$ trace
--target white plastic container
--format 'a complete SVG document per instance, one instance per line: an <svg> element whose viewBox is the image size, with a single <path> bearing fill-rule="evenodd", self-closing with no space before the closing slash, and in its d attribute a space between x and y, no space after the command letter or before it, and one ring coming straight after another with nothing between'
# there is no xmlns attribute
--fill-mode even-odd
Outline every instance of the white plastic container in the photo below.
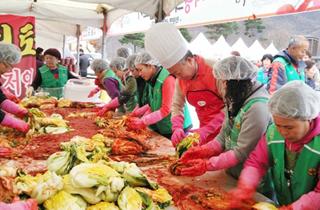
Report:
<svg viewBox="0 0 320 210"><path fill-rule="evenodd" d="M69 79L67 83L64 88L64 98L69 99L73 101L84 102L89 102L100 103L101 101L99 98L99 94L95 94L93 97L89 98L88 97L90 91L97 87L94 83L94 81L89 79Z"/></svg>

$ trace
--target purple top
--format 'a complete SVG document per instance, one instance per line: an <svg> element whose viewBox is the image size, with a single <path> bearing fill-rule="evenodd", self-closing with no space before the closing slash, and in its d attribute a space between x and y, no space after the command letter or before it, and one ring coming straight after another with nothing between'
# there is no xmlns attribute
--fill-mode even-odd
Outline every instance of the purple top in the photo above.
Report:
<svg viewBox="0 0 320 210"><path fill-rule="evenodd" d="M113 99L119 96L120 94L119 84L117 80L113 78L111 78L110 77L103 80L103 85L104 87L111 99Z"/></svg>

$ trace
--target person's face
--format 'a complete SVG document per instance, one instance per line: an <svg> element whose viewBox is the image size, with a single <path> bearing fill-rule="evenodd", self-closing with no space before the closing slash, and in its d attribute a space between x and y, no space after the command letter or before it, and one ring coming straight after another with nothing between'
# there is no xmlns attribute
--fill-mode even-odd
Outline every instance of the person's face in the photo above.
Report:
<svg viewBox="0 0 320 210"><path fill-rule="evenodd" d="M50 69L54 69L56 68L58 63L59 63L59 61L55 56L49 55L45 55L44 58L44 60L46 64Z"/></svg>
<svg viewBox="0 0 320 210"><path fill-rule="evenodd" d="M129 68L129 69L132 73L132 74L135 78L139 78L140 77L139 72L135 67L133 68Z"/></svg>
<svg viewBox="0 0 320 210"><path fill-rule="evenodd" d="M309 43L307 42L305 42L300 45L294 46L290 48L289 47L289 52L290 56L292 56L295 60L299 61L303 60L304 56L305 57L307 49L308 51Z"/></svg>
<svg viewBox="0 0 320 210"><path fill-rule="evenodd" d="M1 75L10 71L13 67L12 65L7 62L4 62L0 63L0 75Z"/></svg>
<svg viewBox="0 0 320 210"><path fill-rule="evenodd" d="M116 70L115 74L120 78L122 78L124 74L124 72L120 70Z"/></svg>
<svg viewBox="0 0 320 210"><path fill-rule="evenodd" d="M311 68L306 70L306 76L309 78L313 79L316 71L316 68L314 64Z"/></svg>
<svg viewBox="0 0 320 210"><path fill-rule="evenodd" d="M265 59L264 59L262 63L265 68L269 68L271 64L271 60L267 58Z"/></svg>
<svg viewBox="0 0 320 210"><path fill-rule="evenodd" d="M301 139L309 132L310 126L310 122L306 120L299 120L291 118L287 118L281 117L277 115L273 115L273 120L278 130L283 137L287 140L293 142L299 141Z"/></svg>
<svg viewBox="0 0 320 210"><path fill-rule="evenodd" d="M145 80L146 81L150 80L153 75L155 72L154 66L147 64L149 65L141 64L137 64L136 67L139 73L139 76Z"/></svg>
<svg viewBox="0 0 320 210"><path fill-rule="evenodd" d="M95 73L96 77L100 79L103 75L103 72L105 71L95 71Z"/></svg>
<svg viewBox="0 0 320 210"><path fill-rule="evenodd" d="M196 73L197 73L197 69L198 67L194 58L190 57L189 56L186 60L178 62L178 63L169 68L168 69L169 73L173 75L177 78L183 80L189 80L193 79Z"/></svg>

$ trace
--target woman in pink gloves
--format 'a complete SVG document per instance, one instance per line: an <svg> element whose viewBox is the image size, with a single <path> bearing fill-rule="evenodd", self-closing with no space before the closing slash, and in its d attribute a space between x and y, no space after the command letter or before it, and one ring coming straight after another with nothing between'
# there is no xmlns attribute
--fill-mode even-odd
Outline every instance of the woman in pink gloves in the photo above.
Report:
<svg viewBox="0 0 320 210"><path fill-rule="evenodd" d="M2 126L10 127L22 132L26 133L29 129L29 125L25 122L18 118L23 118L27 114L27 110L18 106L17 104L10 100L6 97L0 88L0 121ZM19 49L14 45L10 44L0 43L0 75L1 75L11 70L12 65L19 63L21 57L21 53Z"/></svg>
<svg viewBox="0 0 320 210"><path fill-rule="evenodd" d="M38 205L36 200L32 199L27 199L29 200L20 200L9 204L7 203L0 202L0 209L3 210L38 210Z"/></svg>
<svg viewBox="0 0 320 210"><path fill-rule="evenodd" d="M259 140L266 130L271 118L267 108L268 94L263 85L255 81L257 69L255 65L243 58L238 56L232 56L219 61L214 67L214 74L218 81L224 89L223 94L226 107L226 116L221 131L213 141L203 145L190 148L187 152L185 152L179 161L183 163L188 167L182 169L181 175L190 176L198 176L203 174L207 171L226 169L229 174L236 178L239 176L243 163L247 158L249 154L255 147Z"/></svg>
<svg viewBox="0 0 320 210"><path fill-rule="evenodd" d="M134 119L130 127L134 129L145 128L143 127L149 126L153 130L168 138L170 138L172 134L172 125L170 121L171 115L171 108L174 90L175 82L175 78L164 68L158 64L158 61L151 57L148 53L144 52L137 55L135 61L135 65L141 77L147 82L144 90L142 98L142 103L145 105L140 108L134 110L130 115L134 117L140 117ZM182 123L184 128L186 129L191 127L191 121L189 113L187 107L185 107L185 117Z"/></svg>
<svg viewBox="0 0 320 210"><path fill-rule="evenodd" d="M234 200L233 206L236 207L242 200L251 199L259 182L269 168L270 169L278 204L284 206L279 209L308 210L319 210L320 208L320 119L320 94L315 91L303 82L299 81L293 81L288 83L273 94L268 104L274 123L268 127L266 133L261 139L245 163L244 169L241 173L238 184L237 189L231 192Z"/></svg>

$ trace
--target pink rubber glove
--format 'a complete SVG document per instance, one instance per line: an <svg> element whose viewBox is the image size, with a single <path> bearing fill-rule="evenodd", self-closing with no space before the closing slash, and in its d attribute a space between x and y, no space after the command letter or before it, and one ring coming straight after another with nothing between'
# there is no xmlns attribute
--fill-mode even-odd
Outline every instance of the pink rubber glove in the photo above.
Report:
<svg viewBox="0 0 320 210"><path fill-rule="evenodd" d="M236 156L234 151L233 150L229 150L229 151L222 153L218 156L213 157L209 159L210 164L208 168L208 170L213 171L217 170L226 169L236 166L239 162L239 161Z"/></svg>
<svg viewBox="0 0 320 210"><path fill-rule="evenodd" d="M134 130L139 130L144 129L146 128L146 124L144 123L142 119L138 118L132 118L129 124L127 125L129 129Z"/></svg>
<svg viewBox="0 0 320 210"><path fill-rule="evenodd" d="M90 98L92 97L100 91L100 89L101 88L97 87L92 90L90 92L87 97Z"/></svg>
<svg viewBox="0 0 320 210"><path fill-rule="evenodd" d="M173 133L171 137L171 141L173 146L176 147L178 143L179 144L182 139L186 137L186 135L183 129L184 117L181 115L177 115L171 118L172 125L172 129Z"/></svg>
<svg viewBox="0 0 320 210"><path fill-rule="evenodd" d="M29 125L25 122L19 119L14 118L12 115L8 114L7 113L1 123L1 125L13 128L25 133L29 130Z"/></svg>
<svg viewBox="0 0 320 210"><path fill-rule="evenodd" d="M149 105L147 104L139 108L137 106L130 114L131 117L140 117L146 114L151 113L151 109Z"/></svg>
<svg viewBox="0 0 320 210"><path fill-rule="evenodd" d="M3 210L37 210L38 208L37 201L33 199L29 199L25 201L17 201L13 203L8 204L6 203L0 202L0 209Z"/></svg>
<svg viewBox="0 0 320 210"><path fill-rule="evenodd" d="M8 156L12 153L12 149L7 147L0 147L0 158L3 157L7 157Z"/></svg>
<svg viewBox="0 0 320 210"><path fill-rule="evenodd" d="M2 110L3 110L12 114L16 115L16 116L21 118L25 116L28 112L27 109L22 108L17 105L17 104L12 101L8 99L7 99L3 101L0 106Z"/></svg>
<svg viewBox="0 0 320 210"><path fill-rule="evenodd" d="M181 175L184 176L198 176L202 175L207 171L210 166L210 162L206 159L193 159L195 160L190 160L182 163L184 163L187 167L181 169Z"/></svg>
<svg viewBox="0 0 320 210"><path fill-rule="evenodd" d="M237 188L229 192L229 195L231 199L230 208L240 208L242 203L245 201L251 200L253 197L256 189L262 177L262 176L256 168L248 166L243 169L239 178Z"/></svg>
<svg viewBox="0 0 320 210"><path fill-rule="evenodd" d="M161 111L159 110L154 112L153 112L149 114L143 114L145 115L141 118L145 125L151 125L156 123L160 121L164 118L162 115Z"/></svg>
<svg viewBox="0 0 320 210"><path fill-rule="evenodd" d="M117 97L113 99L108 103L109 104L104 105L102 109L98 111L98 115L97 113L98 116L103 116L106 112L110 110L115 109L120 106L119 102L118 97Z"/></svg>
<svg viewBox="0 0 320 210"><path fill-rule="evenodd" d="M294 210L301 210L299 209L307 210L316 209L313 207L319 207L320 205L320 199L319 184L319 180L317 186L313 191L311 191L303 195L297 200L292 203L291 203L290 207Z"/></svg>
<svg viewBox="0 0 320 210"><path fill-rule="evenodd" d="M206 144L205 145L192 147L185 152L180 159L181 162L186 161L194 159L207 159L213 156L219 155L223 150L220 143L216 140L214 140Z"/></svg>

